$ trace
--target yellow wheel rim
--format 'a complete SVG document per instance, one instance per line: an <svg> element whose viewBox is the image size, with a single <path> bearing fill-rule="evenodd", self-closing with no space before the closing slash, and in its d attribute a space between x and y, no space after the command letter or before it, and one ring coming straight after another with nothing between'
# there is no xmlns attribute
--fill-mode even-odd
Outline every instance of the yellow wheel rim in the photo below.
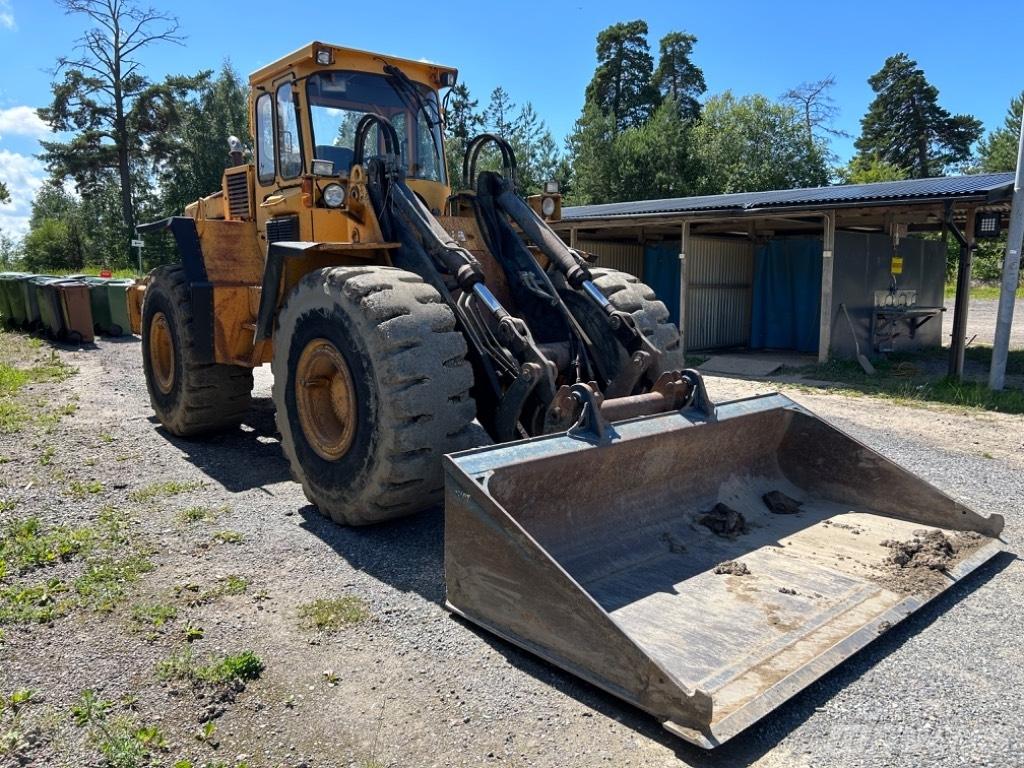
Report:
<svg viewBox="0 0 1024 768"><path fill-rule="evenodd" d="M173 387L176 373L173 341L168 320L163 312L157 312L154 316L149 328L149 350L151 366L154 378L158 388L163 394L168 394Z"/></svg>
<svg viewBox="0 0 1024 768"><path fill-rule="evenodd" d="M338 461L348 452L354 438L357 418L355 393L349 368L340 352L331 342L320 338L308 342L299 358L295 374L295 395L299 421L307 442L320 457L328 461Z"/></svg>

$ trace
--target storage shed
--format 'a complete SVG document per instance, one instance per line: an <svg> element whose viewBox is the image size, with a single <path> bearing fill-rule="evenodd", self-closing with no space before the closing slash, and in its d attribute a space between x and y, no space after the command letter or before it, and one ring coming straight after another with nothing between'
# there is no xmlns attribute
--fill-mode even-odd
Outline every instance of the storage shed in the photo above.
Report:
<svg viewBox="0 0 1024 768"><path fill-rule="evenodd" d="M680 324L687 350L768 349L815 353L818 360L854 355L854 337L868 353L941 346L944 291L947 237L961 243L957 296L967 297L972 251L978 234L998 234L1009 209L1014 175L1001 173L570 207L553 226L572 246L596 254L599 264L633 273L651 285L668 305L674 321ZM950 371L961 373L967 301L956 301Z"/></svg>

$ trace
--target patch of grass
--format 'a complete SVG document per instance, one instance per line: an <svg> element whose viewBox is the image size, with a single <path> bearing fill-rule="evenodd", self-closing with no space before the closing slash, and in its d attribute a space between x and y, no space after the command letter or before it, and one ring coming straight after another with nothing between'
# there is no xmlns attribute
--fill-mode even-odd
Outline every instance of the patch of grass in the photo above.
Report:
<svg viewBox="0 0 1024 768"><path fill-rule="evenodd" d="M229 530L223 530L214 534L213 539L220 543L229 544L241 544L243 540L243 535L237 531Z"/></svg>
<svg viewBox="0 0 1024 768"><path fill-rule="evenodd" d="M178 680L221 685L238 682L242 684L257 679L264 669L264 663L251 651L244 651L240 653L211 659L205 664L198 663L189 645L158 663L156 673L161 680Z"/></svg>
<svg viewBox="0 0 1024 768"><path fill-rule="evenodd" d="M187 583L175 587L175 597L183 598L190 607L207 604L223 596L231 596L244 594L248 588L248 583L244 578L234 575L230 575L220 579L211 587L204 590L199 584Z"/></svg>
<svg viewBox="0 0 1024 768"><path fill-rule="evenodd" d="M974 300L998 300L1001 292L1001 285L998 283L980 283L971 285L970 292L970 298ZM952 302L955 297L956 291L956 283L947 283L945 287L945 296L947 301ZM1020 285L1015 293L1017 298L1024 298L1024 285Z"/></svg>
<svg viewBox="0 0 1024 768"><path fill-rule="evenodd" d="M135 537L125 514L107 506L94 524L73 529L59 526L44 531L36 518L12 524L3 537L0 561L0 625L9 623L48 622L65 615L76 608L106 612L115 608L139 578L154 567L148 559L149 553ZM9 570L21 575L46 566L54 566L67 561L80 561L77 576L65 578L52 577L45 580L13 579Z"/></svg>
<svg viewBox="0 0 1024 768"><path fill-rule="evenodd" d="M55 450L53 446L47 446L42 451L39 458L39 464L43 466L51 465Z"/></svg>
<svg viewBox="0 0 1024 768"><path fill-rule="evenodd" d="M100 699L92 690L83 691L79 700L71 709L71 717L76 726L88 729L88 742L94 746L103 758L103 764L109 768L140 768L153 765L157 753L167 751L167 740L158 726L139 723L133 715L127 714L111 715L113 702Z"/></svg>
<svg viewBox="0 0 1024 768"><path fill-rule="evenodd" d="M73 480L68 483L67 490L67 494L74 499L83 499L89 495L101 493L103 490L103 483L97 480L91 480L85 481Z"/></svg>
<svg viewBox="0 0 1024 768"><path fill-rule="evenodd" d="M138 502L146 502L161 498L167 498L198 489L204 485L200 482L162 481L147 485L140 489L130 493L131 500Z"/></svg>
<svg viewBox="0 0 1024 768"><path fill-rule="evenodd" d="M219 516L228 512L230 508L226 504L219 507L208 507L199 505L189 507L179 513L177 516L178 521L184 524L203 522L215 522Z"/></svg>
<svg viewBox="0 0 1024 768"><path fill-rule="evenodd" d="M936 378L922 373L909 356L892 356L887 360L879 360L874 363L878 375L872 376L864 373L856 362L835 360L824 364L799 368L798 372L805 378L841 384L837 389L841 392L866 394L912 405L934 403L1014 414L1024 413L1024 389L1006 389L998 392L988 389L987 382L971 381L960 381L947 377ZM1024 373L1024 351L1013 351L1007 371ZM984 361L991 356L991 348L979 348L973 353L969 347L972 358L978 361Z"/></svg>
<svg viewBox="0 0 1024 768"><path fill-rule="evenodd" d="M132 620L135 625L140 627L145 626L159 628L174 620L178 614L177 607L172 604L162 603L146 603L133 606L132 611Z"/></svg>
<svg viewBox="0 0 1024 768"><path fill-rule="evenodd" d="M0 540L0 579L3 575L3 571L9 568L19 574L38 568L68 560L93 544L95 532L90 528L71 529L65 526L56 526L44 531L38 516L9 523Z"/></svg>
<svg viewBox="0 0 1024 768"><path fill-rule="evenodd" d="M104 432L99 434L99 438L102 443L108 444L114 442L114 437L108 433Z"/></svg>
<svg viewBox="0 0 1024 768"><path fill-rule="evenodd" d="M371 614L364 601L357 597L351 596L343 596L335 598L322 598L298 606L297 611L302 624L307 628L328 632L335 632L346 626L357 624L370 618Z"/></svg>

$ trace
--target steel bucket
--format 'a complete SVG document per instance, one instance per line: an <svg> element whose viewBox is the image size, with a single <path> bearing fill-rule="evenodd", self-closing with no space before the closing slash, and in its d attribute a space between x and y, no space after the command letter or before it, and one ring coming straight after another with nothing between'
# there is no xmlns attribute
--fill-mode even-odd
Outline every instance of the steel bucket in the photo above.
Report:
<svg viewBox="0 0 1024 768"><path fill-rule="evenodd" d="M1001 550L1002 517L979 515L779 394L725 403L704 413L692 409L613 423L609 440L557 434L446 456L445 566L448 609L656 716L672 733L708 749L722 743L765 715ZM787 514L771 510L764 498L774 491L800 503ZM943 562L927 561L927 547L899 562L917 543L940 540ZM742 528L714 525L729 512L743 516Z"/></svg>

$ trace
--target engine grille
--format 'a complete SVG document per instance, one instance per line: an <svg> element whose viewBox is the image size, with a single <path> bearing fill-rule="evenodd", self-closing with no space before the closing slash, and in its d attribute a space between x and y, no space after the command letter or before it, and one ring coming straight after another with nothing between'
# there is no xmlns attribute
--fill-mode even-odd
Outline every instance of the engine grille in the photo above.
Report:
<svg viewBox="0 0 1024 768"><path fill-rule="evenodd" d="M229 214L231 219L242 220L251 219L249 188L247 171L243 171L234 173L226 174L226 184Z"/></svg>
<svg viewBox="0 0 1024 768"><path fill-rule="evenodd" d="M289 215L273 218L268 220L266 233L268 243L284 241L295 241L299 240L299 220L297 215Z"/></svg>

